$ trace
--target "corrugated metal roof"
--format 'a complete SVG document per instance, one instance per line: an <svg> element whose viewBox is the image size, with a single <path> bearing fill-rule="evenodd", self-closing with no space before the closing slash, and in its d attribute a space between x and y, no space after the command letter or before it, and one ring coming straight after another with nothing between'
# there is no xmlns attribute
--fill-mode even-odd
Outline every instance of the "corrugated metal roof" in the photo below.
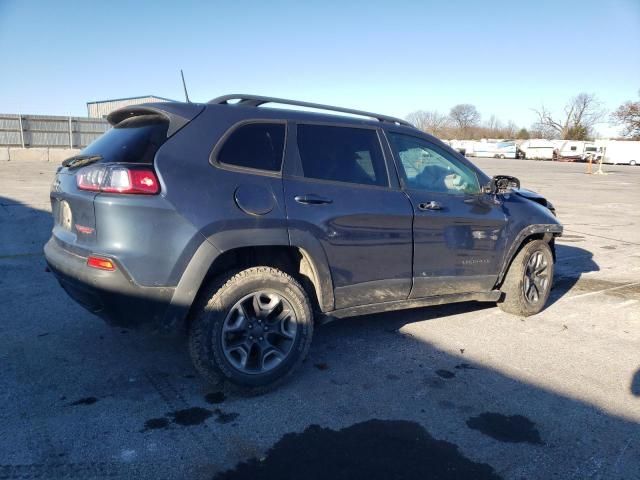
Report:
<svg viewBox="0 0 640 480"><path fill-rule="evenodd" d="M132 97L119 99L107 100L95 102L87 102L87 106L88 116L92 118L103 118L113 111L120 108L132 105L136 105L144 103L155 102L174 102L176 101L164 98L150 95L151 96Z"/></svg>
<svg viewBox="0 0 640 480"><path fill-rule="evenodd" d="M121 98L111 99L92 101L87 102L87 104L94 103L103 103L108 102L123 101L140 99L147 98L152 98L167 101L174 102L178 101L172 99L161 97L154 95L145 95L141 96L138 96Z"/></svg>

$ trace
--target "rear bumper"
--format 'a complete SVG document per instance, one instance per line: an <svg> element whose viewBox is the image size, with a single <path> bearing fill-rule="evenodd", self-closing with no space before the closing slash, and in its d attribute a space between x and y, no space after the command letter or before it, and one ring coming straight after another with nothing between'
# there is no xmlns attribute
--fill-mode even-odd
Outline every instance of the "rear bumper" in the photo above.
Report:
<svg viewBox="0 0 640 480"><path fill-rule="evenodd" d="M72 299L91 312L102 318L111 325L128 328L141 328L153 330L164 330L164 317L174 292L174 287L144 287L136 284L128 275L116 259L112 259L118 267L115 271L104 271L86 266L87 258L66 250L54 236L44 246L44 252L47 263L62 287Z"/></svg>

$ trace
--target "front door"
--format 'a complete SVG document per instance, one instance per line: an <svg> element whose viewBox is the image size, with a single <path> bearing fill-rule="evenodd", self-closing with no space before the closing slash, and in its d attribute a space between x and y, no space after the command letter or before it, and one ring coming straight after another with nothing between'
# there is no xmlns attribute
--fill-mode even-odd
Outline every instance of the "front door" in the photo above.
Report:
<svg viewBox="0 0 640 480"><path fill-rule="evenodd" d="M415 214L414 227L414 246L413 287L410 298L417 298L439 295L488 291L492 288L497 278L501 253L504 247L504 230L506 219L501 203L493 196L483 193L475 170L446 149L426 139L403 134L390 132L389 139L398 162L406 192L411 200Z"/></svg>
<svg viewBox="0 0 640 480"><path fill-rule="evenodd" d="M318 242L327 260L333 283L336 309L408 298L412 281L412 206L397 184L392 188L386 161L381 146L381 138L377 128L334 126L315 124L291 125L287 147L287 173L284 177L284 192L291 244Z"/></svg>

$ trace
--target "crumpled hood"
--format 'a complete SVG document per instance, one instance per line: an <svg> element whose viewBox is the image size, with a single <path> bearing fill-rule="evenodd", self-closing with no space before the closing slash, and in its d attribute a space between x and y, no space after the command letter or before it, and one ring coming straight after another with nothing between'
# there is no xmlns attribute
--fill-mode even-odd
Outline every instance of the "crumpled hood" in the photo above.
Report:
<svg viewBox="0 0 640 480"><path fill-rule="evenodd" d="M545 198L545 197L538 193L524 188L514 189L513 192L520 196L528 199L546 207L555 215L555 208L552 203Z"/></svg>

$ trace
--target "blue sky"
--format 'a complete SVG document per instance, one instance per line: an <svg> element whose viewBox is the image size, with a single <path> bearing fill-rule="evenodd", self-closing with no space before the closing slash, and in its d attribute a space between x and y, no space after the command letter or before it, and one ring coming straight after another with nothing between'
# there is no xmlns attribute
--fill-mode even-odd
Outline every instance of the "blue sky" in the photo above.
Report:
<svg viewBox="0 0 640 480"><path fill-rule="evenodd" d="M447 111L457 103L474 103L485 120L492 114L528 127L535 118L530 109L543 104L558 111L569 97L583 91L595 93L610 110L624 101L638 98L640 79L640 0L580 1L346 1L232 1L227 2L153 1L42 1L0 0L0 112L86 115L86 101L150 94L182 100L183 96L178 69L184 69L191 98L201 102L225 93L257 93L341 105L401 116L418 109Z"/></svg>

